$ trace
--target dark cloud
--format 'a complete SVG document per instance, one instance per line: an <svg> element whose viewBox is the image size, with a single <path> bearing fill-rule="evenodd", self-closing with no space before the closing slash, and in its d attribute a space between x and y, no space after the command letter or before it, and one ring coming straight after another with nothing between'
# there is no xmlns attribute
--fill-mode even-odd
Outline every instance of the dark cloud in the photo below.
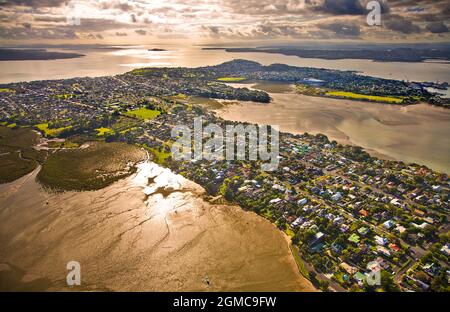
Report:
<svg viewBox="0 0 450 312"><path fill-rule="evenodd" d="M103 35L96 33L98 34L90 33L84 33L79 36L85 39L94 40L100 39L100 40L104 39Z"/></svg>
<svg viewBox="0 0 450 312"><path fill-rule="evenodd" d="M330 22L324 24L320 24L313 27L304 27L297 25L281 25L271 22L266 22L255 25L249 32L242 32L234 28L219 26L203 26L202 28L210 33L211 36L217 38L242 39L250 38L253 39L264 39L283 38L304 39L308 38L321 39L337 39L335 38L352 39L359 38L361 34L361 30L359 25L353 22L338 21Z"/></svg>
<svg viewBox="0 0 450 312"><path fill-rule="evenodd" d="M58 23L67 21L66 17L52 16L44 16L34 15L33 17L33 21L38 22L39 22Z"/></svg>
<svg viewBox="0 0 450 312"><path fill-rule="evenodd" d="M216 26L204 26L204 29L208 30L212 33L215 34L219 34L220 32L220 27Z"/></svg>
<svg viewBox="0 0 450 312"><path fill-rule="evenodd" d="M391 38L418 39L426 37L443 39L449 31L450 11L450 0L379 0L383 15L382 20L384 28L379 27L371 28L366 25L367 4L370 0L192 0L151 1L139 0L0 0L0 13L0 27L5 37L0 36L0 39L25 38L27 34L31 37L25 39L78 36L82 38L101 39L95 34L114 34L118 37L137 34L141 35L164 36L169 32L173 38L182 36L190 37L191 32L200 31L211 38L238 39L332 39L336 38L386 40ZM65 16L73 10L74 14L88 7L97 18L81 18L81 25L70 25Z"/></svg>
<svg viewBox="0 0 450 312"><path fill-rule="evenodd" d="M448 3L444 5L443 6L442 13L447 16L450 16L450 4Z"/></svg>
<svg viewBox="0 0 450 312"><path fill-rule="evenodd" d="M434 33L447 33L449 32L449 28L442 22L435 22L427 25L426 28L429 32Z"/></svg>
<svg viewBox="0 0 450 312"><path fill-rule="evenodd" d="M367 14L366 4L371 0L244 0L224 0L224 5L232 9L232 11L239 14L254 15L311 15L319 13L325 13L331 15L362 15ZM383 14L389 12L388 0L379 0Z"/></svg>
<svg viewBox="0 0 450 312"><path fill-rule="evenodd" d="M101 4L101 8L104 9L117 9L123 11L129 11L134 9L134 7L127 2L119 1L110 1L106 2L102 2Z"/></svg>
<svg viewBox="0 0 450 312"><path fill-rule="evenodd" d="M325 1L322 7L323 10L329 13L338 15L343 14L355 15L359 15L363 14L366 10L365 9L358 0L325 0Z"/></svg>
<svg viewBox="0 0 450 312"><path fill-rule="evenodd" d="M290 25L281 25L270 23L264 23L257 25L252 31L252 36L259 38L285 37L296 38L300 38L304 35L302 33L302 29L300 26Z"/></svg>
<svg viewBox="0 0 450 312"><path fill-rule="evenodd" d="M116 32L116 36L121 37L129 36L126 34L128 33L123 32Z"/></svg>
<svg viewBox="0 0 450 312"><path fill-rule="evenodd" d="M282 25L276 24L269 22L264 22L256 25L249 31L244 32L232 27L214 26L202 26L202 29L208 31L211 37L217 38L240 39L266 39L283 37L298 38L302 38L306 36L302 31L302 27L293 25Z"/></svg>
<svg viewBox="0 0 450 312"><path fill-rule="evenodd" d="M409 34L416 33L420 32L420 27L409 20L399 15L389 15L388 18L384 18L384 26L389 29L394 31L403 33L404 34Z"/></svg>
<svg viewBox="0 0 450 312"><path fill-rule="evenodd" d="M246 1L238 0L224 0L223 5L231 9L235 13L241 14L256 15L281 14L301 14L307 12L308 8L312 6L315 1L311 0L244 0Z"/></svg>
<svg viewBox="0 0 450 312"><path fill-rule="evenodd" d="M366 7L369 1L370 0L325 0L320 4L313 7L317 11L322 11L332 15L364 15L368 13ZM381 12L386 13L390 11L390 9L387 0L380 0L379 3L381 7Z"/></svg>
<svg viewBox="0 0 450 312"><path fill-rule="evenodd" d="M152 24L153 22L146 17L143 19L143 22L146 24Z"/></svg>
<svg viewBox="0 0 450 312"><path fill-rule="evenodd" d="M111 19L81 18L80 25L74 25L69 27L71 27L78 31L93 32L97 32L109 30L113 30L127 28L132 28L132 25L119 22Z"/></svg>
<svg viewBox="0 0 450 312"><path fill-rule="evenodd" d="M22 5L20 6L39 7L59 7L66 3L68 1L66 0L0 0L0 5L11 6L15 6Z"/></svg>
<svg viewBox="0 0 450 312"><path fill-rule="evenodd" d="M71 29L67 28L41 28L43 29L36 28L14 27L0 27L0 37L6 39L75 39L79 38L75 31Z"/></svg>
<svg viewBox="0 0 450 312"><path fill-rule="evenodd" d="M141 29L137 29L136 31L135 29L135 33L137 33L139 35L146 35L147 33L147 31Z"/></svg>
<svg viewBox="0 0 450 312"><path fill-rule="evenodd" d="M219 26L214 26L210 25L206 26L202 26L202 29L208 32L211 37L218 38L240 39L249 37L256 38L265 38L278 36L279 32L278 27L270 23L262 23L255 25L255 27L251 30L250 34L246 34L242 33L239 29L227 27Z"/></svg>

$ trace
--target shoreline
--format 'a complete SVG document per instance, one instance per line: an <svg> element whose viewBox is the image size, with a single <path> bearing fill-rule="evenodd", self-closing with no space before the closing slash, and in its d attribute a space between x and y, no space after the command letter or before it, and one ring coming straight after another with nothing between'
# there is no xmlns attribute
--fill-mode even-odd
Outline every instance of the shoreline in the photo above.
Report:
<svg viewBox="0 0 450 312"><path fill-rule="evenodd" d="M158 189L146 196L144 185L147 176L142 168L138 172L97 191L52 193L42 188L35 179L39 169L7 185L1 185L0 208L9 225L2 229L0 237L5 243L1 249L3 254L0 273L21 271L30 283L17 280L5 285L16 289L64 291L65 287L57 276L64 274L62 262L67 256L79 260L84 268L82 290L135 291L139 290L182 291L269 291L314 291L314 287L298 271L285 236L268 220L237 205L212 204L204 200L206 193L203 187L181 176L182 186L171 190L167 198ZM113 274L112 282L104 278L127 264L143 274L137 281L133 273ZM159 177L161 173L173 171L150 162L141 162L158 169L149 175ZM210 278L212 286L205 286L201 281L205 271ZM81 216L66 228L60 226L76 215ZM171 274L159 277L157 270ZM168 233L159 223L168 225ZM18 234L18 228L25 229L24 233ZM47 242L49 237L53 237L51 246ZM41 262L35 259L45 255ZM98 261L107 261L99 267ZM153 215L148 219L147 210ZM264 266L271 272L263 272ZM141 259L140 253L148 255ZM141 205L148 208L142 211ZM35 283L39 279L43 284ZM151 223L144 227L144 222ZM33 237L24 241L25 237ZM204 257L209 260L205 264ZM89 205L81 204L88 201ZM214 225L218 222L220 227Z"/></svg>
<svg viewBox="0 0 450 312"><path fill-rule="evenodd" d="M404 151L400 148L394 148L389 145L383 146L377 146L378 142L375 136L366 142L361 142L359 133L362 129L355 126L372 120L383 128L367 125L367 130L372 129L378 131L385 129L392 134L391 140L397 140L400 131L413 131L415 122L424 123L432 122L430 114L440 114L439 119L434 121L444 125L447 108L422 103L407 105L399 105L368 102L362 102L354 100L336 99L304 95L293 92L280 92L274 93L268 92L272 99L271 103L263 104L248 103L241 101L228 101L221 100L222 107L206 109L213 112L220 118L231 121L252 123L261 125L278 124L283 132L296 135L300 135L306 132L314 135L321 134L344 145L361 147L373 157L392 161L403 162L407 164L418 164L442 173L450 174L450 168L447 168L443 161L438 162L432 159L421 161L417 158L427 155L429 153L418 154L414 153L410 154L408 149ZM277 117L281 109L290 109L290 112L285 114L285 118ZM341 122L347 120L354 123L353 129L347 129L351 125ZM289 103L288 96L295 96L297 102ZM305 118L298 119L297 124L292 120L298 114L298 118L306 114ZM271 121L266 118L274 114L277 119ZM299 104L302 99L306 99L305 106ZM412 144L412 138L403 144ZM228 84L234 88L240 84ZM403 118L407 118L406 122L398 122ZM421 128L426 128L425 125L415 130L419 132ZM254 89L253 83L248 89ZM386 113L379 105L387 109ZM402 117L408 113L410 117ZM405 141L407 137L399 137ZM318 115L311 113L316 110ZM291 109L290 104L296 106ZM334 120L341 117L341 121ZM349 136L349 130L353 135ZM289 122L284 121L289 118ZM423 117L417 113L421 113Z"/></svg>

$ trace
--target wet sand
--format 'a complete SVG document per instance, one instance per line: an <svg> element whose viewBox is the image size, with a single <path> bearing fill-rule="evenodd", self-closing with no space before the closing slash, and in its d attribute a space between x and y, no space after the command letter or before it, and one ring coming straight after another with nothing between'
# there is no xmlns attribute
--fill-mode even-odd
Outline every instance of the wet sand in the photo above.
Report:
<svg viewBox="0 0 450 312"><path fill-rule="evenodd" d="M35 179L38 170L12 183L0 185L0 287L4 290L17 290L40 291L48 290L177 291L313 291L312 285L300 275L283 234L267 220L234 206L214 205L202 199L205 192L200 186L152 163L143 163L136 174L98 191L82 192L50 193L42 189ZM81 286L70 288L66 286L66 264L73 259L81 264ZM210 282L209 286L205 281L206 276Z"/></svg>
<svg viewBox="0 0 450 312"><path fill-rule="evenodd" d="M406 106L400 106L376 103L314 97L291 93L269 93L273 100L270 104L262 104L243 102L237 105L228 105L217 111L218 115L225 119L262 124L279 125L282 131L299 134L306 132L315 134L322 133L332 139L344 144L351 144L363 147L374 156L421 164L442 172L450 173L450 110L425 104Z"/></svg>

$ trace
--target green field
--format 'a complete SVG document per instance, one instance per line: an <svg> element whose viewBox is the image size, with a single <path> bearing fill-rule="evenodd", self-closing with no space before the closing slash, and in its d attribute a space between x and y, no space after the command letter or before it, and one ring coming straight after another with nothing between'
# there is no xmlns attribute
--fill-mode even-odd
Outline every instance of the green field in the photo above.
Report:
<svg viewBox="0 0 450 312"><path fill-rule="evenodd" d="M44 124L39 124L35 126L44 133L46 137L54 137L61 133L64 130L72 128L72 126L56 128L49 128L49 124L47 123L42 123Z"/></svg>
<svg viewBox="0 0 450 312"><path fill-rule="evenodd" d="M109 128L103 127L95 129L98 133L97 132L97 136L105 136L105 134L114 134L114 130Z"/></svg>
<svg viewBox="0 0 450 312"><path fill-rule="evenodd" d="M220 77L222 78L218 78L217 81L224 82L240 82L246 80L246 78L242 77Z"/></svg>
<svg viewBox="0 0 450 312"><path fill-rule="evenodd" d="M307 95L310 96L323 96L324 92L324 89L311 86L304 84L296 84L295 87L295 91L301 94Z"/></svg>
<svg viewBox="0 0 450 312"><path fill-rule="evenodd" d="M150 151L153 155L154 156L154 160L156 163L161 165L165 163L166 159L167 159L172 156L172 155L171 151L166 151L163 147L161 150L156 148L151 148Z"/></svg>
<svg viewBox="0 0 450 312"><path fill-rule="evenodd" d="M58 99L70 99L74 97L76 97L76 95L74 94L57 94L55 97Z"/></svg>
<svg viewBox="0 0 450 312"><path fill-rule="evenodd" d="M178 100L185 100L189 97L187 95L180 93L172 97L173 99Z"/></svg>
<svg viewBox="0 0 450 312"><path fill-rule="evenodd" d="M77 148L81 145L80 144L66 140L63 142L55 141L51 141L47 143L47 146L50 148L58 149L59 148Z"/></svg>
<svg viewBox="0 0 450 312"><path fill-rule="evenodd" d="M149 69L136 69L130 72L132 75L141 76L149 72L151 72L151 70Z"/></svg>
<svg viewBox="0 0 450 312"><path fill-rule="evenodd" d="M124 114L127 116L137 118L144 120L149 120L153 119L157 117L161 114L161 112L156 110L152 110L145 108L141 108L139 109L128 111Z"/></svg>
<svg viewBox="0 0 450 312"><path fill-rule="evenodd" d="M119 131L120 134L123 135L131 131L133 131L139 128L136 127L133 127Z"/></svg>
<svg viewBox="0 0 450 312"><path fill-rule="evenodd" d="M351 92L337 91L331 91L324 94L327 96L333 97L344 98L360 100L364 100L378 102L388 103L399 104L403 103L404 100L400 98L385 96L376 96L361 94Z"/></svg>

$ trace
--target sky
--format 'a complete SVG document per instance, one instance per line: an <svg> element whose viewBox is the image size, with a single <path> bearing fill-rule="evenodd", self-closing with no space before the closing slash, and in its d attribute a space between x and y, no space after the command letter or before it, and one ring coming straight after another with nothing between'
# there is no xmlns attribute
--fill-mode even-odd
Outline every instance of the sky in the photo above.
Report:
<svg viewBox="0 0 450 312"><path fill-rule="evenodd" d="M369 0L157 0L0 0L0 44L31 44L40 43L57 44L61 43L112 44L188 43L199 44L224 44L236 42L250 43L255 42L350 41L380 42L418 42L441 41L450 42L450 0L380 0L381 14L381 26L371 26L366 22L369 11L365 8Z"/></svg>

